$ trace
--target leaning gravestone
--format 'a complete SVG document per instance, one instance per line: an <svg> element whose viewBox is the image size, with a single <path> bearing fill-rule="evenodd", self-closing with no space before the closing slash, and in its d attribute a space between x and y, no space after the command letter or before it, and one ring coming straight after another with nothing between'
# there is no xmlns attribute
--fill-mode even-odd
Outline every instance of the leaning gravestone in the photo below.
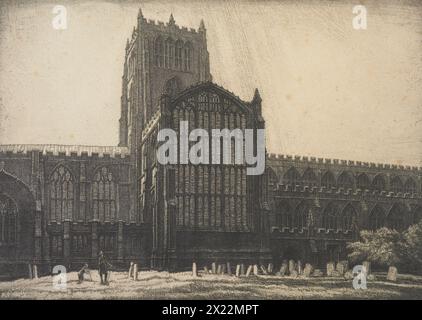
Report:
<svg viewBox="0 0 422 320"><path fill-rule="evenodd" d="M259 274L258 264L257 266L256 263L253 267L253 272L255 276L258 276Z"/></svg>
<svg viewBox="0 0 422 320"><path fill-rule="evenodd" d="M390 266L388 270L387 279L389 281L397 281L397 268L393 266Z"/></svg>
<svg viewBox="0 0 422 320"><path fill-rule="evenodd" d="M268 273L266 269L265 270L265 266L261 265L260 268L262 272L264 275L268 275Z"/></svg>
<svg viewBox="0 0 422 320"><path fill-rule="evenodd" d="M312 265L308 263L306 263L303 271L303 275L306 277L310 277L310 276L312 272Z"/></svg>
<svg viewBox="0 0 422 320"><path fill-rule="evenodd" d="M327 276L331 277L331 275L332 277L335 269L334 263L333 262L329 262L328 264L327 262L326 272Z"/></svg>
<svg viewBox="0 0 422 320"><path fill-rule="evenodd" d="M246 277L250 277L249 276L252 271L253 266L251 265L249 265L249 266L246 273Z"/></svg>
<svg viewBox="0 0 422 320"><path fill-rule="evenodd" d="M288 267L287 262L283 262L280 268L280 272L279 270L280 276L285 276L288 270Z"/></svg>
<svg viewBox="0 0 422 320"><path fill-rule="evenodd" d="M239 264L236 266L236 270L235 275L236 277L240 277L241 266Z"/></svg>

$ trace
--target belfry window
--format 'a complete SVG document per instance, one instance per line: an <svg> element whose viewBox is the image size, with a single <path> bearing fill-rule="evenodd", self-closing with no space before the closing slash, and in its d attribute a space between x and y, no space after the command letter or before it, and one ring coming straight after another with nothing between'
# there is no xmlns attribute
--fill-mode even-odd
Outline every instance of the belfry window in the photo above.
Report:
<svg viewBox="0 0 422 320"><path fill-rule="evenodd" d="M155 41L154 47L155 55L155 65L158 67L163 67L164 65L164 48L163 41L161 37L158 37Z"/></svg>
<svg viewBox="0 0 422 320"><path fill-rule="evenodd" d="M192 47L190 43L186 43L184 47L184 63L183 67L184 71L191 71L192 67Z"/></svg>
<svg viewBox="0 0 422 320"><path fill-rule="evenodd" d="M164 50L164 67L167 68L171 68L173 67L174 55L174 41L170 38L166 40Z"/></svg>
<svg viewBox="0 0 422 320"><path fill-rule="evenodd" d="M13 244L16 242L17 228L17 208L14 202L8 197L0 195L0 245L6 244L7 245Z"/></svg>
<svg viewBox="0 0 422 320"><path fill-rule="evenodd" d="M49 186L50 202L50 220L60 222L64 220L73 220L74 187L73 178L69 170L63 166L59 166L53 173L50 178Z"/></svg>
<svg viewBox="0 0 422 320"><path fill-rule="evenodd" d="M94 177L92 185L92 195L94 219L104 222L114 221L116 218L116 206L117 188L113 178L112 172L106 167L102 167L101 169L97 171Z"/></svg>
<svg viewBox="0 0 422 320"><path fill-rule="evenodd" d="M183 44L180 40L176 42L175 47L175 55L174 68L178 70L181 70L182 68L182 61Z"/></svg>

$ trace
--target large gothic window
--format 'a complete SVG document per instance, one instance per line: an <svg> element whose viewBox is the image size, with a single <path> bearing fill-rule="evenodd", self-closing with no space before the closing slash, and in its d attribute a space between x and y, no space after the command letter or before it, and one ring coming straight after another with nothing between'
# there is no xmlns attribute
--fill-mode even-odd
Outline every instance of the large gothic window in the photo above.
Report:
<svg viewBox="0 0 422 320"><path fill-rule="evenodd" d="M416 185L415 181L411 178L408 178L406 182L404 187L404 191L407 193L412 193L410 194L416 193Z"/></svg>
<svg viewBox="0 0 422 320"><path fill-rule="evenodd" d="M327 188L328 189L332 189L330 188L335 187L335 182L334 175L329 171L328 171L322 176L321 185L322 186Z"/></svg>
<svg viewBox="0 0 422 320"><path fill-rule="evenodd" d="M96 219L102 222L108 222L116 220L116 210L117 186L113 178L112 172L106 167L103 167L95 173L94 178L92 184L92 195L94 219Z"/></svg>
<svg viewBox="0 0 422 320"><path fill-rule="evenodd" d="M358 176L357 181L357 187L362 190L366 190L369 189L370 183L368 176L364 173L362 173Z"/></svg>
<svg viewBox="0 0 422 320"><path fill-rule="evenodd" d="M304 173L302 177L302 180L305 186L315 186L317 185L317 181L316 176L314 172L311 168L307 168Z"/></svg>
<svg viewBox="0 0 422 320"><path fill-rule="evenodd" d="M53 173L50 177L49 185L50 203L50 220L60 222L64 220L73 220L74 196L74 183L73 178L70 172L67 168L63 166L59 166Z"/></svg>
<svg viewBox="0 0 422 320"><path fill-rule="evenodd" d="M340 225L338 225L338 228L340 228L344 231L348 230L352 230L352 231L356 230L357 226L356 227L357 221L357 215L355 210L353 206L349 204L347 204L343 210L341 214L340 221L339 220Z"/></svg>
<svg viewBox="0 0 422 320"><path fill-rule="evenodd" d="M334 203L330 202L326 207L323 212L321 219L321 224L322 228L329 229L337 229L338 227L338 206Z"/></svg>
<svg viewBox="0 0 422 320"><path fill-rule="evenodd" d="M398 204L394 204L389 213L386 220L386 225L388 228L398 230L398 231L403 230L404 226L404 218L405 210L402 206Z"/></svg>
<svg viewBox="0 0 422 320"><path fill-rule="evenodd" d="M17 232L17 221L18 221L17 217L18 213L17 208L14 202L8 197L0 195L0 245L6 244L7 245L15 244L16 240Z"/></svg>
<svg viewBox="0 0 422 320"><path fill-rule="evenodd" d="M346 172L343 172L338 178L338 187L341 187L345 189L345 190L349 189L353 189L354 185L353 180L350 174Z"/></svg>
<svg viewBox="0 0 422 320"><path fill-rule="evenodd" d="M155 65L158 67L163 67L164 65L164 46L163 41L161 37L158 37L155 41L154 45L155 61Z"/></svg>
<svg viewBox="0 0 422 320"><path fill-rule="evenodd" d="M397 176L395 176L391 181L391 191L396 192L394 193L403 192L403 184L401 178Z"/></svg>
<svg viewBox="0 0 422 320"><path fill-rule="evenodd" d="M300 184L300 175L298 171L293 167L291 167L284 175L283 180L284 184L289 185L295 186L299 184Z"/></svg>
<svg viewBox="0 0 422 320"><path fill-rule="evenodd" d="M184 62L183 67L184 71L191 71L192 69L192 45L188 42L187 42L184 47Z"/></svg>
<svg viewBox="0 0 422 320"><path fill-rule="evenodd" d="M182 69L183 59L182 61L183 51L183 42L179 40L177 40L175 46L175 61L174 65L175 69L180 70Z"/></svg>
<svg viewBox="0 0 422 320"><path fill-rule="evenodd" d="M380 192L386 189L386 183L384 178L383 175L379 174L377 175L376 175L372 183L372 188Z"/></svg>
<svg viewBox="0 0 422 320"><path fill-rule="evenodd" d="M284 227L293 227L293 222L294 224L293 217L293 213L288 203L286 202L281 202L277 205L276 220L276 226L281 228Z"/></svg>
<svg viewBox="0 0 422 320"><path fill-rule="evenodd" d="M296 208L295 212L294 221L294 227L298 228L299 229L306 227L308 227L308 220L310 213L310 207L308 203L306 202L301 202Z"/></svg>
<svg viewBox="0 0 422 320"><path fill-rule="evenodd" d="M164 67L167 68L171 68L173 67L174 55L174 41L170 38L168 38L165 43L164 52Z"/></svg>
<svg viewBox="0 0 422 320"><path fill-rule="evenodd" d="M385 214L383 209L377 205L372 209L369 219L369 229L372 230L376 230L385 226Z"/></svg>

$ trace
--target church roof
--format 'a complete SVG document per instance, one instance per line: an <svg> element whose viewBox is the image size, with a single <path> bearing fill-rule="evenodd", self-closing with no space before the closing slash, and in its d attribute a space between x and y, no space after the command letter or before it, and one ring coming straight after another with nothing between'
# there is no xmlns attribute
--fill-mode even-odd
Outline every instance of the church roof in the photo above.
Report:
<svg viewBox="0 0 422 320"><path fill-rule="evenodd" d="M92 154L98 154L99 157L103 157L104 155L108 155L112 157L124 157L129 155L129 150L127 147L109 146L95 146L73 145L66 145L44 144L10 144L6 145L0 145L0 153L12 152L13 153L25 153L33 151L38 151L45 155L48 153L51 153L56 156L63 153L68 156L75 154L81 157L82 153L92 156Z"/></svg>

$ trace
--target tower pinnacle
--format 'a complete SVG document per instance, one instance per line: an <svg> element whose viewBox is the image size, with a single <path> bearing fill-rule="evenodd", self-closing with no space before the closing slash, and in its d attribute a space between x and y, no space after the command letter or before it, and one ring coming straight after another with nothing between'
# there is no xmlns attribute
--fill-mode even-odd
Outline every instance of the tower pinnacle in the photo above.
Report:
<svg viewBox="0 0 422 320"><path fill-rule="evenodd" d="M174 25L175 24L175 20L172 13L171 14L169 18L169 25Z"/></svg>

